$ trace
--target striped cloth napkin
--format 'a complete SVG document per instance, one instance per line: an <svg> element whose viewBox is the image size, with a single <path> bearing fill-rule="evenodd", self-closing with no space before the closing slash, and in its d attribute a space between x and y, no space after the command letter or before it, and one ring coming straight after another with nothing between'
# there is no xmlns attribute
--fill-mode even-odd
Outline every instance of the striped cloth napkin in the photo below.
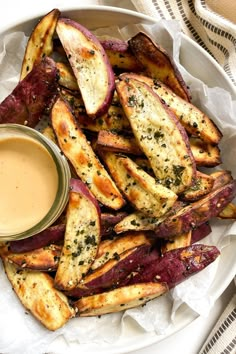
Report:
<svg viewBox="0 0 236 354"><path fill-rule="evenodd" d="M199 354L217 354L219 353L230 354L236 353L236 294L235 294L220 317L200 350Z"/></svg>
<svg viewBox="0 0 236 354"><path fill-rule="evenodd" d="M134 7L140 12L154 17L166 19L175 19L180 21L181 27L184 33L190 37L195 41L216 59L216 61L220 64L234 84L236 85L236 0L147 0L132 0Z"/></svg>

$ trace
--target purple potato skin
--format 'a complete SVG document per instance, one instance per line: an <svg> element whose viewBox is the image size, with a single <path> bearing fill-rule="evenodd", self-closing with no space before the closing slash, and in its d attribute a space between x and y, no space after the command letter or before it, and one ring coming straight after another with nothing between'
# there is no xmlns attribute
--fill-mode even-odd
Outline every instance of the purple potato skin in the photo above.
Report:
<svg viewBox="0 0 236 354"><path fill-rule="evenodd" d="M218 215L224 208L236 195L236 180L233 181L216 190L215 190L196 202L192 203L185 207L174 215L166 218L155 230L155 236L162 238L168 238L176 236L194 229L214 217Z"/></svg>
<svg viewBox="0 0 236 354"><path fill-rule="evenodd" d="M11 252L15 253L19 253L31 251L39 248L47 246L54 243L58 243L62 242L64 238L65 228L65 224L58 224L53 226L52 226L33 236L26 239L19 240L17 241L13 241L9 242L9 248ZM105 213L101 213L101 236L105 237L111 234L115 223L123 218L127 214L125 213L121 212L116 215Z"/></svg>
<svg viewBox="0 0 236 354"><path fill-rule="evenodd" d="M165 66L169 68L168 74L162 81L168 86L177 94L184 99L189 102L191 101L191 94L179 70L175 64L173 58L168 54L166 50L152 40L147 34L143 32L139 32L128 40L128 44L135 57L141 62L141 64L145 65L145 69L149 76L155 76L155 70L152 68L156 66L159 71L159 65L161 67ZM175 78L172 77L171 72L173 70ZM143 57L147 60L148 64L143 61ZM163 61L163 57L165 58Z"/></svg>
<svg viewBox="0 0 236 354"><path fill-rule="evenodd" d="M85 288L81 287L76 288L66 294L73 297L79 297L91 295L97 293L103 292L105 289L109 289L113 287L119 287L119 283L123 281L131 272L136 270L139 266L140 262L142 263L142 260L149 256L150 252L150 245L140 245L130 254L126 258L122 259L115 264L112 268L98 277L84 284Z"/></svg>
<svg viewBox="0 0 236 354"><path fill-rule="evenodd" d="M21 81L17 85L10 95L6 97L0 105L0 123L12 123L26 125L33 128L37 125L40 119L46 111L50 110L50 108L58 92L58 71L55 62L50 57L44 57L39 63L35 65L30 73Z"/></svg>
<svg viewBox="0 0 236 354"><path fill-rule="evenodd" d="M131 278L127 285L146 282L165 282L170 289L186 279L192 275L204 269L210 264L218 257L220 253L218 249L214 246L208 246L200 244L196 244L191 246L175 249L167 252L163 255L154 261L153 260L148 263L141 269L140 273L138 273Z"/></svg>
<svg viewBox="0 0 236 354"><path fill-rule="evenodd" d="M58 22L66 28L66 27L70 26L76 29L82 33L90 42L94 44L94 48L97 48L101 52L102 58L104 62L106 67L107 85L107 93L104 99L97 108L96 112L87 111L87 114L94 118L102 115L106 113L109 107L112 100L113 95L115 88L115 78L114 73L106 53L102 45L95 35L91 32L85 27L79 23L73 20L66 18L60 18ZM69 52L65 41L63 41L62 36L58 31L58 35L61 41L68 58L73 71L76 74L77 69L74 62L70 52ZM83 92L81 89L82 98L83 96L86 109L88 108L87 101ZM100 81L97 81L98 86Z"/></svg>
<svg viewBox="0 0 236 354"><path fill-rule="evenodd" d="M9 247L11 252L15 253L19 253L31 251L39 248L47 246L53 243L57 243L61 241L63 241L65 230L65 224L59 224L50 227L33 236L26 239L24 239L16 241L11 241Z"/></svg>
<svg viewBox="0 0 236 354"><path fill-rule="evenodd" d="M192 230L191 240L191 244L195 243L201 240L205 237L209 235L212 231L211 227L209 223L210 222L206 222L195 228L197 229Z"/></svg>
<svg viewBox="0 0 236 354"><path fill-rule="evenodd" d="M102 45L105 50L109 50L116 51L121 53L123 52L127 52L127 50L130 50L127 42L119 39L111 38L113 39L106 39L100 40L101 45Z"/></svg>
<svg viewBox="0 0 236 354"><path fill-rule="evenodd" d="M26 239L19 240L17 241L13 241L9 242L10 247L10 251L14 253L19 253L31 251L39 248L47 246L54 243L62 242L64 238L65 228L65 224L59 224L50 227L35 235ZM126 214L121 212L116 215L108 214L107 213L101 214L101 236L105 237L112 233L113 227L116 222L121 220Z"/></svg>
<svg viewBox="0 0 236 354"><path fill-rule="evenodd" d="M117 212L116 214L108 213L102 213L101 216L102 230L101 232L103 237L110 235L113 233L113 227L125 217L127 216L127 213L125 212Z"/></svg>
<svg viewBox="0 0 236 354"><path fill-rule="evenodd" d="M100 226L101 224L101 212L99 204L97 200L92 194L89 190L85 183L80 180L76 178L71 178L70 183L70 190L74 192L79 193L82 195L83 195L92 202L95 206L100 217Z"/></svg>

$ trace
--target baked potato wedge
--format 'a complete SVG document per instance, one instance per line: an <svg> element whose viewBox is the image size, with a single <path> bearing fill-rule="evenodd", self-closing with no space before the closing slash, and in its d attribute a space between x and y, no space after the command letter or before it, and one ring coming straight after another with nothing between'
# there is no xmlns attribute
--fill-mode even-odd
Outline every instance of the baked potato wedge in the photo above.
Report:
<svg viewBox="0 0 236 354"><path fill-rule="evenodd" d="M67 297L61 292L54 288L53 279L46 273L27 270L20 270L12 264L4 260L4 268L8 278L16 294L24 307L48 329L54 331L62 327L70 318L74 317L75 313L74 309L69 304Z"/></svg>
<svg viewBox="0 0 236 354"><path fill-rule="evenodd" d="M143 68L141 64L135 57L130 49L130 48L127 42L116 38L110 38L106 39L100 39L100 42L105 50L111 65L112 66L114 71L122 71L124 72L129 71L134 72L138 72L142 71Z"/></svg>
<svg viewBox="0 0 236 354"><path fill-rule="evenodd" d="M67 291L76 287L82 278L89 270L96 256L101 235L101 230L100 209L97 201L91 194L85 185L80 180L73 180L71 184L71 190L69 194L69 201L67 209L67 218L64 242L60 259L54 281L54 286L58 289Z"/></svg>
<svg viewBox="0 0 236 354"><path fill-rule="evenodd" d="M0 248L0 257L8 262L13 263L19 268L24 269L28 269L40 271L53 271L57 269L58 263L61 253L61 246L52 244L48 246L30 251L21 253L14 253L8 250L4 252Z"/></svg>
<svg viewBox="0 0 236 354"><path fill-rule="evenodd" d="M110 259L117 257L124 252L130 249L133 249L138 246L143 245L151 245L152 240L149 234L141 231L142 232L128 232L120 237L118 236L111 240L105 240L100 243L97 256L91 268L93 270L103 265Z"/></svg>
<svg viewBox="0 0 236 354"><path fill-rule="evenodd" d="M160 81L146 76L130 73L132 74L124 74L126 78L128 77L132 78L132 77L145 83L152 88L152 89L159 97L165 101L171 111L173 111L176 116L189 134L198 137L203 141L207 143L214 144L218 144L221 138L222 138L222 134L219 129L213 121L203 112L191 103L182 98L177 95L168 87Z"/></svg>
<svg viewBox="0 0 236 354"><path fill-rule="evenodd" d="M115 133L112 131L104 130L100 130L97 137L96 146L97 151L103 150L107 150L111 152L115 152L127 154L138 155L143 155L143 153L140 149L138 145L134 136L127 136L120 134Z"/></svg>
<svg viewBox="0 0 236 354"><path fill-rule="evenodd" d="M166 238L170 237L174 237L180 234L187 232L192 229L204 223L212 218L217 216L225 207L228 204L233 200L236 195L236 180L235 180L211 192L201 199L186 206L175 214L171 216L166 218L163 222L159 224L155 230L156 237Z"/></svg>
<svg viewBox="0 0 236 354"><path fill-rule="evenodd" d="M212 176L214 180L213 189L214 190L215 190L223 186L232 181L233 181L233 178L231 172L227 170L218 170L211 173L211 178Z"/></svg>
<svg viewBox="0 0 236 354"><path fill-rule="evenodd" d="M161 257L157 258L155 262L151 259L149 263L145 260L145 264L141 272L135 274L130 280L128 284L135 284L147 282L153 282L157 281L166 283L169 289L170 289L194 274L204 269L216 259L220 254L219 250L215 246L211 246L199 244L195 244L190 246L174 249L164 253Z"/></svg>
<svg viewBox="0 0 236 354"><path fill-rule="evenodd" d="M195 177L196 169L195 162L190 149L189 140L185 130L175 116L153 91L151 88L144 83L135 79L122 75L119 82L115 85L120 101L132 128L133 132L140 147L148 159L152 167L154 173L159 182L170 189L177 194L181 193L190 186L191 186Z"/></svg>
<svg viewBox="0 0 236 354"><path fill-rule="evenodd" d="M122 156L108 151L103 151L102 157L109 170L112 177L118 187L133 206L147 216L155 217L159 217L163 215L171 209L177 199L177 195L169 189L162 185L157 183L155 179L140 168L133 160L126 156Z"/></svg>
<svg viewBox="0 0 236 354"><path fill-rule="evenodd" d="M119 131L110 130L106 126L104 130L98 127L90 130L98 131L98 136L97 140L96 145L98 149L107 150L115 152L120 152L126 154L130 154L140 156L144 155L138 144L136 138L132 136L129 131L129 135L126 135L118 130ZM190 137L189 139L190 147L196 166L215 167L221 163L221 159L219 146L207 143L200 139L195 137ZM86 128L86 124L89 130L91 129L88 125L88 121L83 125L83 119L78 118L78 122L82 122L82 126Z"/></svg>
<svg viewBox="0 0 236 354"><path fill-rule="evenodd" d="M89 188L99 202L108 207L116 210L121 208L125 203L121 194L113 181L95 154L90 144L82 131L79 127L75 120L71 110L67 102L60 97L59 97L53 106L51 113L51 122L58 141L59 146L74 168L76 173Z"/></svg>
<svg viewBox="0 0 236 354"><path fill-rule="evenodd" d="M138 211L137 212L133 212L125 217L114 226L114 230L117 234L122 233L133 230L134 231L146 231L151 230L149 231L155 230L157 226L163 222L166 218L171 216L174 215L185 206L185 203L181 202L182 201L177 201L171 209L171 210L162 216L158 218L156 217L148 217L144 214Z"/></svg>
<svg viewBox="0 0 236 354"><path fill-rule="evenodd" d="M112 234L113 232L113 227L126 216L127 216L127 212L123 211L111 213L112 212L105 212L101 213L101 232L102 238L104 235L104 237Z"/></svg>
<svg viewBox="0 0 236 354"><path fill-rule="evenodd" d="M57 62L56 64L59 74L59 85L60 85L70 90L73 90L78 91L79 89L78 84L70 65L66 63L62 62Z"/></svg>
<svg viewBox="0 0 236 354"><path fill-rule="evenodd" d="M34 65L46 56L50 56L53 51L53 38L55 31L57 22L61 12L57 9L53 9L40 20L32 31L27 44L22 64L21 72L20 76L20 80L24 79L32 69Z"/></svg>
<svg viewBox="0 0 236 354"><path fill-rule="evenodd" d="M65 51L77 81L86 109L87 114L92 117L100 116L107 111L111 102L115 86L114 74L106 54L98 39L86 28L77 22L67 18L60 18L57 23L56 31Z"/></svg>
<svg viewBox="0 0 236 354"><path fill-rule="evenodd" d="M201 240L205 237L209 235L212 231L211 227L209 222L206 222L195 228L191 231L191 244L195 243Z"/></svg>
<svg viewBox="0 0 236 354"><path fill-rule="evenodd" d="M228 204L227 204L225 208L218 214L218 218L223 219L228 219L235 220L236 218L236 205L234 203L230 203Z"/></svg>
<svg viewBox="0 0 236 354"><path fill-rule="evenodd" d="M222 161L221 160L220 150L218 145L214 145L210 143L207 143L200 139L196 137L190 137L190 143L191 151L193 155L195 162L197 166L212 167L218 166Z"/></svg>
<svg viewBox="0 0 236 354"><path fill-rule="evenodd" d="M29 74L21 81L17 85L13 91L4 99L0 105L0 123L13 123L27 125L34 128L42 117L45 111L49 112L55 98L58 93L57 89L59 84L57 82L58 78L56 64L50 57L44 57L40 62L35 65Z"/></svg>
<svg viewBox="0 0 236 354"><path fill-rule="evenodd" d="M75 117L80 127L89 131L95 132L99 132L101 130L107 130L111 131L118 132L125 130L130 130L130 125L128 119L127 119L121 106L116 97L118 95L114 94L113 99L109 107L107 112L103 115L96 119L93 119L87 115L85 109L83 101L80 95L77 94L68 90L62 89L61 92L62 97L68 102L72 109Z"/></svg>
<svg viewBox="0 0 236 354"><path fill-rule="evenodd" d="M103 315L109 313L117 312L142 305L151 300L167 292L168 288L166 284L154 282L138 284L123 287L99 294L88 296L75 301L73 305L77 314L81 317L90 316L97 316Z"/></svg>
<svg viewBox="0 0 236 354"><path fill-rule="evenodd" d="M125 251L120 254L114 254L116 255L91 273L85 276L75 288L66 293L68 295L73 297L73 298L91 295L97 293L103 292L105 288L106 289L111 289L115 287L119 287L120 282L122 282L127 276L138 268L140 263L143 259L147 257L150 252L150 245L144 244Z"/></svg>
<svg viewBox="0 0 236 354"><path fill-rule="evenodd" d="M57 144L56 137L52 127L49 125L47 125L47 126L43 128L41 132L42 132L42 134L52 141L56 144Z"/></svg>
<svg viewBox="0 0 236 354"><path fill-rule="evenodd" d="M65 231L66 226L64 222L60 224L54 225L35 235L26 239L16 240L18 241L9 241L9 248L10 252L15 253L22 253L36 250L37 249L49 246L52 244L59 244L63 243ZM101 236L105 237L105 236L109 235L113 232L113 228L115 224L122 220L128 214L125 212L119 212L115 213L101 213Z"/></svg>
<svg viewBox="0 0 236 354"><path fill-rule="evenodd" d="M148 159L143 155L144 156L133 156L133 161L141 168L150 175L153 176L154 176L154 174L152 168Z"/></svg>
<svg viewBox="0 0 236 354"><path fill-rule="evenodd" d="M190 101L191 97L187 86L185 83L181 74L173 60L173 58L168 54L166 50L156 43L146 34L142 32L140 32L128 40L129 46L134 55L140 62L144 68L147 74L154 79L158 79L164 83L172 89L177 95L181 97L187 101Z"/></svg>
<svg viewBox="0 0 236 354"><path fill-rule="evenodd" d="M177 236L173 238L168 240L162 244L161 249L162 254L164 254L166 252L179 248L186 247L191 245L192 231L193 230L191 230L187 232Z"/></svg>
<svg viewBox="0 0 236 354"><path fill-rule="evenodd" d="M195 201L201 198L205 195L206 195L212 190L214 183L214 178L210 175L208 175L199 171L197 171L195 180L192 186L187 189L181 196L182 200L190 202Z"/></svg>
<svg viewBox="0 0 236 354"><path fill-rule="evenodd" d="M9 248L11 252L16 253L20 253L27 252L48 246L51 244L56 243L63 241L65 230L65 224L57 224L59 225L54 225L31 237L24 239L9 242Z"/></svg>

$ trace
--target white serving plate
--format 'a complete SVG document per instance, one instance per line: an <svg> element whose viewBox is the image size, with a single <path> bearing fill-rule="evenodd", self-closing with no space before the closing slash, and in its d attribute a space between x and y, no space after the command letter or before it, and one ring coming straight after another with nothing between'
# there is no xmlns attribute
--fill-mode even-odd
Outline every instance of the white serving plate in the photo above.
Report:
<svg viewBox="0 0 236 354"><path fill-rule="evenodd" d="M177 313L174 326L167 335L158 336L153 332L145 332L139 327L132 322L126 324L126 326L120 339L111 345L106 343L97 345L96 343L83 344L71 343L69 347L62 339L56 341L48 348L48 352L59 353L73 353L77 352L90 353L124 353L145 347L161 340L185 327L197 318L197 315L186 306L182 305ZM215 62L213 58L194 42L183 34L180 56L180 62L191 74L204 82L210 87L218 86L229 92L235 100L236 94L235 88L220 66ZM148 16L127 10L105 6L60 6L60 9L64 15L76 20L91 29L117 24L119 26L132 23L154 24L156 20ZM209 294L213 300L217 299L227 287L233 278L236 272L235 255L236 240L234 240L229 247L225 247L219 260L219 269L223 270L218 273L210 289ZM46 13L53 8L48 5L44 5L40 4L40 11L38 11L39 6L34 9L31 9L20 15L8 24L0 25L0 34L20 30L29 35L37 21Z"/></svg>

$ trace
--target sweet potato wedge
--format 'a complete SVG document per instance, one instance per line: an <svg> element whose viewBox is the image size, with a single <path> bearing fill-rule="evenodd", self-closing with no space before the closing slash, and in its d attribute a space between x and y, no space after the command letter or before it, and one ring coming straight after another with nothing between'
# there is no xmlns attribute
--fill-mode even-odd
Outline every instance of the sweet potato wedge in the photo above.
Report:
<svg viewBox="0 0 236 354"><path fill-rule="evenodd" d="M16 241L9 241L9 248L10 252L15 253L20 253L32 251L36 249L41 248L48 246L52 244L63 243L66 225L63 223L61 224L54 225L39 233L29 238ZM101 236L105 237L105 236L109 235L113 232L113 228L115 224L122 220L128 214L125 212L119 212L115 213L101 213Z"/></svg>
<svg viewBox="0 0 236 354"><path fill-rule="evenodd" d="M55 287L61 290L70 290L76 287L82 278L89 270L96 256L101 235L100 209L97 201L91 194L85 185L80 180L72 180L71 189L69 196L69 201L67 209L67 220L63 247L57 271L55 276L54 283Z"/></svg>
<svg viewBox="0 0 236 354"><path fill-rule="evenodd" d="M111 102L115 86L114 74L106 54L98 39L86 28L77 22L67 18L60 18L57 23L56 31L65 51L77 81L86 109L87 114L92 117L99 116L106 112Z"/></svg>
<svg viewBox="0 0 236 354"><path fill-rule="evenodd" d="M67 297L61 292L55 289L53 285L53 279L46 273L27 270L20 270L10 263L5 260L4 266L7 276L12 285L13 289L25 308L43 324L48 330L54 331L63 326L70 318L74 317L75 313L74 309L69 305Z"/></svg>
<svg viewBox="0 0 236 354"><path fill-rule="evenodd" d="M41 130L42 134L52 141L56 144L57 144L56 137L54 132L51 126L49 125L47 125L42 131Z"/></svg>
<svg viewBox="0 0 236 354"><path fill-rule="evenodd" d="M87 128L94 131L98 131L98 139L96 145L98 149L100 148L104 150L108 149L107 150L115 152L120 152L126 154L131 154L139 156L144 155L140 148L136 139L131 135L128 137L123 134L119 130L115 132L113 131L117 129L109 130L106 125L104 130L98 126L93 125L89 126L89 121L83 122L85 120L79 116L78 120L82 125L82 127ZM219 165L221 162L220 150L218 146L207 143L200 139L195 137L190 137L189 141L192 154L195 162L197 166L213 167Z"/></svg>
<svg viewBox="0 0 236 354"><path fill-rule="evenodd" d="M75 301L73 305L77 314L81 317L103 315L109 313L117 312L142 305L151 300L163 294L168 291L168 287L163 283L150 282L150 283L137 284L129 286L118 288L110 291L95 295L87 296Z"/></svg>
<svg viewBox="0 0 236 354"><path fill-rule="evenodd" d="M148 216L155 217L159 217L165 214L173 205L177 199L177 195L167 188L160 184L156 183L155 179L144 171L127 156L123 156L107 151L103 151L102 156L104 161L110 172L110 173L118 187L129 201L135 208Z"/></svg>
<svg viewBox="0 0 236 354"><path fill-rule="evenodd" d="M198 242L208 235L212 232L211 226L210 226L209 222L205 222L207 223L202 224L196 228L185 233L168 240L164 243L161 249L163 253L169 251L173 249L190 246L192 244Z"/></svg>
<svg viewBox="0 0 236 354"><path fill-rule="evenodd" d="M136 247L142 245L151 245L152 239L148 233L140 231L142 232L128 232L120 237L121 236L116 237L112 240L105 240L100 243L97 256L91 268L93 270L99 267L105 263L110 259L117 257L124 252L128 250Z"/></svg>
<svg viewBox="0 0 236 354"><path fill-rule="evenodd" d="M214 180L214 182L212 190L215 190L225 185L233 180L233 178L231 172L226 170L219 170L212 173L211 172L211 176ZM231 220L236 218L236 208L234 204L235 203L230 203L225 206L225 208L218 214L218 218L223 219L231 219Z"/></svg>
<svg viewBox="0 0 236 354"><path fill-rule="evenodd" d="M192 230L191 235L191 244L195 243L201 240L205 237L209 235L212 231L211 227L209 222L205 222L196 228Z"/></svg>
<svg viewBox="0 0 236 354"><path fill-rule="evenodd" d="M236 218L236 205L234 203L230 203L228 204L227 204L225 208L218 214L218 218L223 219L228 219L235 220Z"/></svg>
<svg viewBox="0 0 236 354"><path fill-rule="evenodd" d="M138 59L145 69L145 71L151 78L158 79L164 83L172 89L177 95L181 97L187 101L190 101L191 97L188 89L183 79L181 74L173 60L166 50L156 43L146 34L141 31L127 41L135 57Z"/></svg>
<svg viewBox="0 0 236 354"><path fill-rule="evenodd" d="M107 112L103 115L96 119L93 119L87 115L85 109L83 101L80 95L76 94L73 92L63 89L62 88L61 93L62 97L69 103L73 111L73 113L80 127L89 131L95 132L99 132L101 130L109 130L119 132L125 130L130 130L130 125L128 119L127 119L121 106L116 97L117 95L114 94L113 99L109 107Z"/></svg>
<svg viewBox="0 0 236 354"><path fill-rule="evenodd" d="M213 189L214 190L215 190L225 185L233 180L233 178L231 172L227 170L219 170L211 173L211 178L212 176L214 180Z"/></svg>
<svg viewBox="0 0 236 354"><path fill-rule="evenodd" d="M65 224L57 224L59 225L54 225L31 237L24 239L15 241L11 241L9 244L10 251L14 253L18 253L27 252L40 248L45 247L53 243L57 243L58 242L63 241L65 230Z"/></svg>
<svg viewBox="0 0 236 354"><path fill-rule="evenodd" d="M110 289L114 287L119 287L119 283L123 281L127 276L138 268L140 263L143 258L147 257L150 252L150 245L140 245L116 255L98 268L94 270L91 274L86 275L76 287L68 292L67 291L67 295L74 297L73 298L91 295L100 292L105 291L102 289Z"/></svg>
<svg viewBox="0 0 236 354"><path fill-rule="evenodd" d="M109 235L112 234L114 225L115 225L119 222L125 217L127 216L127 213L125 212L120 211L120 212L111 213L107 212L101 213L101 235L104 236L104 237Z"/></svg>
<svg viewBox="0 0 236 354"><path fill-rule="evenodd" d="M24 269L28 269L40 271L53 271L57 269L58 263L61 253L61 246L52 244L52 245L22 253L15 253L8 251L3 253L0 249L0 257L1 257L11 263L13 263L19 268Z"/></svg>
<svg viewBox="0 0 236 354"><path fill-rule="evenodd" d="M220 253L216 246L208 246L199 244L195 244L187 247L179 248L171 250L165 253L154 262L153 261L146 263L144 267L141 272L137 274L130 278L129 284L134 284L146 282L163 282L167 284L170 289L194 274L195 274L205 268L210 264L218 257Z"/></svg>
<svg viewBox="0 0 236 354"><path fill-rule="evenodd" d="M57 62L56 64L59 74L59 84L64 87L70 90L73 90L78 91L79 89L77 81L71 68L70 65L67 64L63 62Z"/></svg>
<svg viewBox="0 0 236 354"><path fill-rule="evenodd" d="M142 71L143 68L141 64L135 57L130 49L130 48L127 42L116 38L110 38L108 39L100 39L100 42L105 50L111 65L113 67L114 71L125 71L138 72Z"/></svg>
<svg viewBox="0 0 236 354"><path fill-rule="evenodd" d="M148 159L144 156L133 156L133 159L136 164L146 172L150 175L153 176L154 176L154 174L152 168Z"/></svg>
<svg viewBox="0 0 236 354"><path fill-rule="evenodd" d="M183 194L181 195L181 199L185 201L195 201L201 198L212 190L214 182L214 178L211 176L203 173L199 171L197 171L195 180L192 186L185 190Z"/></svg>
<svg viewBox="0 0 236 354"><path fill-rule="evenodd" d="M176 116L189 134L201 138L202 141L213 144L218 144L222 137L222 133L220 132L218 128L215 124L205 113L200 110L194 105L182 98L177 95L168 87L160 81L155 79L150 78L146 76L130 73L132 74L124 74L126 78L132 77L145 83L152 88L152 89L159 97L165 101L171 111L173 111Z"/></svg>
<svg viewBox="0 0 236 354"><path fill-rule="evenodd" d="M166 242L165 241L161 247L161 252L164 253L175 249L180 248L186 247L191 245L192 231L193 230L191 230L187 232L177 236L172 239L168 239Z"/></svg>
<svg viewBox="0 0 236 354"><path fill-rule="evenodd" d="M195 137L190 137L190 143L191 151L193 155L195 162L197 166L214 167L219 165L222 161L221 160L220 150L218 145L214 145L210 143L207 143L200 139Z"/></svg>
<svg viewBox="0 0 236 354"><path fill-rule="evenodd" d="M57 79L58 79L56 66L54 61L50 57L46 57L35 66L34 66L30 73L17 85L10 95L6 97L0 105L0 123L13 123L27 125L31 127L35 127L45 112L45 110L49 111L54 99L57 94L57 86L58 88Z"/></svg>
<svg viewBox="0 0 236 354"><path fill-rule="evenodd" d="M155 230L155 236L163 238L173 237L186 232L197 227L212 218L217 216L225 207L236 195L236 180L233 181L211 192L207 195L201 199L188 205L182 209L175 214L171 216L166 218L161 224L159 224Z"/></svg>
<svg viewBox="0 0 236 354"><path fill-rule="evenodd" d="M127 136L115 133L113 131L101 130L100 130L97 137L96 146L97 152L101 149L103 150L107 150L111 152L115 152L127 154L138 155L143 155L143 153L140 149L138 145L134 136Z"/></svg>
<svg viewBox="0 0 236 354"><path fill-rule="evenodd" d="M74 168L77 174L81 179L89 188L94 195L103 205L116 210L121 208L125 203L121 194L113 181L95 154L90 144L82 131L76 123L76 122L69 106L60 96L56 101L51 112L51 119L53 128L57 137L59 146Z"/></svg>
<svg viewBox="0 0 236 354"><path fill-rule="evenodd" d="M56 27L57 21L60 15L60 11L57 9L53 9L40 20L35 27L32 32L30 36L27 44L21 69L20 80L24 79L32 69L35 64L40 61L43 57L52 55L53 49L53 37Z"/></svg>
<svg viewBox="0 0 236 354"><path fill-rule="evenodd" d="M157 218L158 217L148 217L144 214L140 212L134 212L130 214L125 217L119 222L114 226L114 230L117 234L132 230L135 231L142 231L155 230L157 226L163 222L166 218L176 214L177 212L183 208L185 204L181 201L177 201L171 209L170 211L165 214L161 217Z"/></svg>
<svg viewBox="0 0 236 354"><path fill-rule="evenodd" d="M188 137L185 130L175 116L151 89L144 83L135 79L122 75L120 80L116 85L117 92L124 110L129 120L134 134L141 149L149 160L156 178L165 186L169 188L177 194L181 193L191 185L196 172L195 163L190 149Z"/></svg>

